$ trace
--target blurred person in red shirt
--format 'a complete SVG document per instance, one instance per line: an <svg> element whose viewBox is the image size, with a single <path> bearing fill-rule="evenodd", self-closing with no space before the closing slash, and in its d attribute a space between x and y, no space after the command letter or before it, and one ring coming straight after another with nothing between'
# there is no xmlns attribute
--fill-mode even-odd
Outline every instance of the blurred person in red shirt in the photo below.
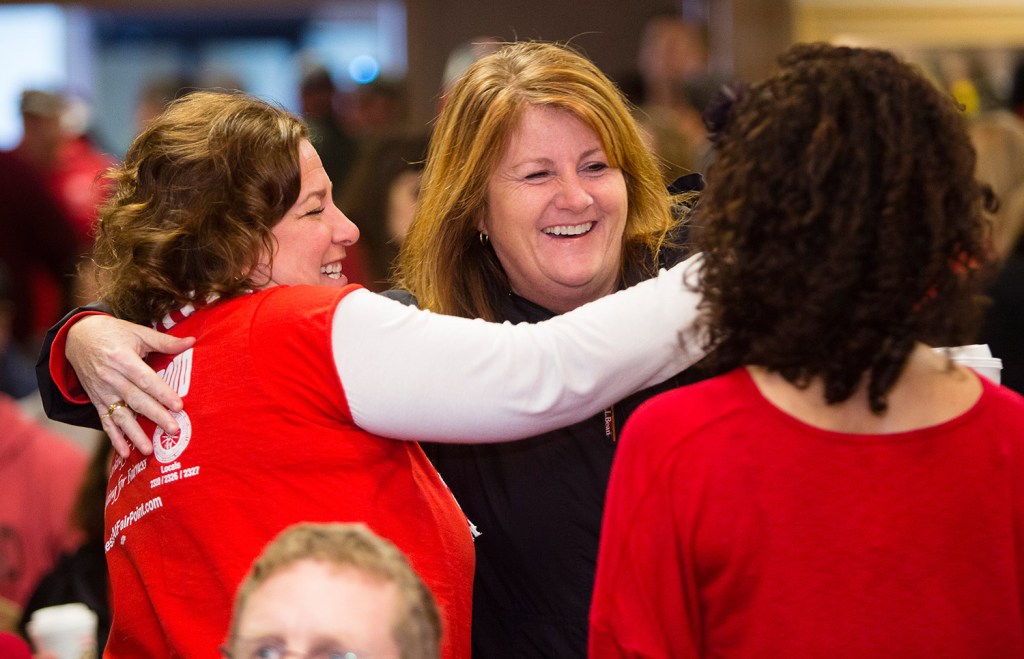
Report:
<svg viewBox="0 0 1024 659"><path fill-rule="evenodd" d="M57 160L61 140L60 117L65 105L61 95L35 90L26 90L20 98L24 132L19 144L12 151L0 152L0 230L0 261L9 267L11 295L14 311L12 331L15 342L32 351L44 330L66 310L71 297L72 277L81 248L74 238L74 228L49 179Z"/></svg>

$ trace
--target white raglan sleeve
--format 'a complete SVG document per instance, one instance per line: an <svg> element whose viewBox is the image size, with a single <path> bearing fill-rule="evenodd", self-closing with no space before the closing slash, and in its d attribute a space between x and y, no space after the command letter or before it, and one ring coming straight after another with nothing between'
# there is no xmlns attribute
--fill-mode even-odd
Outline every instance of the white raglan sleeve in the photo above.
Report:
<svg viewBox="0 0 1024 659"><path fill-rule="evenodd" d="M647 281L541 323L502 324L441 315L409 307L362 289L343 297L333 317L332 343L335 362L355 424L370 432L398 439L474 443L524 438L581 421L634 392L668 379L705 356L694 328L700 296L683 283L695 277L701 261L697 255Z"/></svg>

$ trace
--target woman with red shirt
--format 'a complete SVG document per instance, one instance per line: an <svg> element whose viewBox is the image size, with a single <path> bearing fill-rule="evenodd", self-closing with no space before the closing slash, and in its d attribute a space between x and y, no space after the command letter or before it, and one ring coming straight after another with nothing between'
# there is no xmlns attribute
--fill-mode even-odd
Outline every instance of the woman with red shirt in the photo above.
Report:
<svg viewBox="0 0 1024 659"><path fill-rule="evenodd" d="M168 336L169 355L152 355L149 363L184 404L167 428L139 419L153 452L121 448L111 473L106 502L106 549L112 588L113 619L106 656L211 656L225 637L233 592L259 549L283 528L299 521L360 521L398 546L434 593L443 612L445 657L468 657L473 552L471 526L416 442L384 438L457 442L506 440L529 435L587 417L630 392L666 378L702 356L679 346L676 328L694 317L696 296L679 296L685 263L655 279L544 324L512 326L442 316L407 307L347 283L343 267L346 251L358 238L358 230L332 202L331 183L301 121L289 113L240 94L197 92L174 103L139 134L114 176L115 192L102 211L95 252L101 294L116 316L137 323L151 323ZM132 413L125 401L97 398L107 425ZM63 356L66 337L96 320L86 317L64 327L52 353ZM58 369L57 379L67 397L80 396L72 372Z"/></svg>
<svg viewBox="0 0 1024 659"><path fill-rule="evenodd" d="M919 73L888 52L819 45L796 45L782 57L779 73L745 90L736 88L711 115L717 153L693 221L704 263L697 287L705 296L701 323L724 375L652 398L628 421L609 486L591 619L590 651L592 657L1011 657L1024 652L1024 400L928 347L970 342L976 308L976 266L984 258L982 208L987 195L974 178L975 156L957 105Z"/></svg>

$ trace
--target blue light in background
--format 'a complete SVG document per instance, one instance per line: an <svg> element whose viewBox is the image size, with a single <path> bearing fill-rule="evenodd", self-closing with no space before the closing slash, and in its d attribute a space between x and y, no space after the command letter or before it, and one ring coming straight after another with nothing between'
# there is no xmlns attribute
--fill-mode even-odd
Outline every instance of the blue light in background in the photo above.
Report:
<svg viewBox="0 0 1024 659"><path fill-rule="evenodd" d="M22 128L19 107L20 93L27 88L56 90L68 85L67 23L64 10L56 5L13 5L0 8L0 59L4 64L0 68L0 149L12 148L21 137Z"/></svg>
<svg viewBox="0 0 1024 659"><path fill-rule="evenodd" d="M376 58L368 55L359 55L352 59L349 65L348 69L350 77L356 82L360 84L366 84L376 79L380 72L380 66Z"/></svg>

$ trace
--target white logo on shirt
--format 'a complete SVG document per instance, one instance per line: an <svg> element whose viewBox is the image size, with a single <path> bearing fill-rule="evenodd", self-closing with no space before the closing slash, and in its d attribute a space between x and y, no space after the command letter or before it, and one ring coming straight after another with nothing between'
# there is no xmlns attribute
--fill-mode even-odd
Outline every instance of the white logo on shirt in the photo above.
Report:
<svg viewBox="0 0 1024 659"><path fill-rule="evenodd" d="M192 433L191 421L185 410L172 414L180 427L179 433L173 436L167 434L158 425L153 434L154 454L158 461L164 464L169 464L178 459L187 447L190 441ZM167 367L156 374L183 398L189 393L194 350L188 349L174 358Z"/></svg>
<svg viewBox="0 0 1024 659"><path fill-rule="evenodd" d="M175 357L166 368L158 372L157 376L164 380L182 398L186 396L189 391L193 360L194 349L190 348Z"/></svg>
<svg viewBox="0 0 1024 659"><path fill-rule="evenodd" d="M154 454L159 462L166 464L173 462L179 458L189 444L192 432L191 422L186 412L172 413L180 428L179 433L173 436L169 435L158 426L153 434Z"/></svg>

